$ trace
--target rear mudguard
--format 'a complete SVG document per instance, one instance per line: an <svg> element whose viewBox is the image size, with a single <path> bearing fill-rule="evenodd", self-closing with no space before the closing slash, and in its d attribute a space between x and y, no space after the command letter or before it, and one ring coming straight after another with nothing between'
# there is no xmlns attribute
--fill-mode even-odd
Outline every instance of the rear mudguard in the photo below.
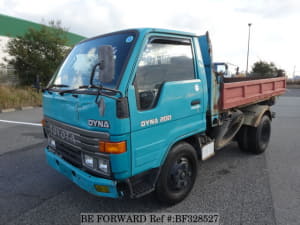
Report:
<svg viewBox="0 0 300 225"><path fill-rule="evenodd" d="M251 126L253 127L257 127L259 124L263 116L263 115L267 114L268 115L270 119L272 119L272 115L270 110L270 106L266 105L253 105L240 109L243 113L244 115L244 120L243 125Z"/></svg>

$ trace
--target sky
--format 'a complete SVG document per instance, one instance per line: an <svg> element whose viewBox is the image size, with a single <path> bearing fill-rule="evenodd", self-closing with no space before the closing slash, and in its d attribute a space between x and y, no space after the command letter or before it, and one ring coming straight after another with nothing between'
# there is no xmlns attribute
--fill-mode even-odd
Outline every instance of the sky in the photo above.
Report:
<svg viewBox="0 0 300 225"><path fill-rule="evenodd" d="M173 29L192 32L200 35L209 30L213 48L213 58L215 62L229 62L239 66L241 71L245 71L246 67L248 34L249 30L248 23L251 23L250 34L249 70L254 62L261 60L269 62L274 62L277 67L285 70L289 76L295 75L300 75L300 0L153 0L149 1L139 0L45 0L0 0L0 13L40 23L43 21L58 20L71 32L88 37L129 28L151 27Z"/></svg>

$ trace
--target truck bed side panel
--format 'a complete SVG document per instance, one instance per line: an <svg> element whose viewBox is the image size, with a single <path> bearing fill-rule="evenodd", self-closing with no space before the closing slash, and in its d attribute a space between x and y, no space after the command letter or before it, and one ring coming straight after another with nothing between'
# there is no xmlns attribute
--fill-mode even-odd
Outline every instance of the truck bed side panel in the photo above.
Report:
<svg viewBox="0 0 300 225"><path fill-rule="evenodd" d="M229 83L223 83L221 90L221 110L225 110L231 108L237 107L254 103L263 101L275 96L281 95L285 92L286 88L286 77L279 77L277 78L264 79L244 81Z"/></svg>

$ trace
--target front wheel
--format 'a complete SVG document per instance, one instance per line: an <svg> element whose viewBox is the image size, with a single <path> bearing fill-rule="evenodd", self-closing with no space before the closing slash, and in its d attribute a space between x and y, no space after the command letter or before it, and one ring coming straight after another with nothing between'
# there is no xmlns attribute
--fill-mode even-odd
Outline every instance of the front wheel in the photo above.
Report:
<svg viewBox="0 0 300 225"><path fill-rule="evenodd" d="M185 142L180 142L173 147L169 153L167 158L162 168L161 173L158 180L156 188L156 193L159 200L166 203L171 204L177 203L181 201L189 194L192 189L197 175L198 165L196 151L193 146Z"/></svg>

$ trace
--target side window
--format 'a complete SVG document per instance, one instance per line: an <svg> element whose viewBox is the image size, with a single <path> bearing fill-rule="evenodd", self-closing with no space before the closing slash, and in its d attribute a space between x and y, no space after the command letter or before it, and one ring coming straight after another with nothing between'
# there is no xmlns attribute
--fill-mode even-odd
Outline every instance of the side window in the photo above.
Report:
<svg viewBox="0 0 300 225"><path fill-rule="evenodd" d="M154 38L149 41L149 42L144 50L143 54L138 66L134 83L136 94L138 109L141 110L146 110L154 108L158 100L161 88L164 82L186 80L190 80L195 78L191 41L187 39L176 39Z"/></svg>

